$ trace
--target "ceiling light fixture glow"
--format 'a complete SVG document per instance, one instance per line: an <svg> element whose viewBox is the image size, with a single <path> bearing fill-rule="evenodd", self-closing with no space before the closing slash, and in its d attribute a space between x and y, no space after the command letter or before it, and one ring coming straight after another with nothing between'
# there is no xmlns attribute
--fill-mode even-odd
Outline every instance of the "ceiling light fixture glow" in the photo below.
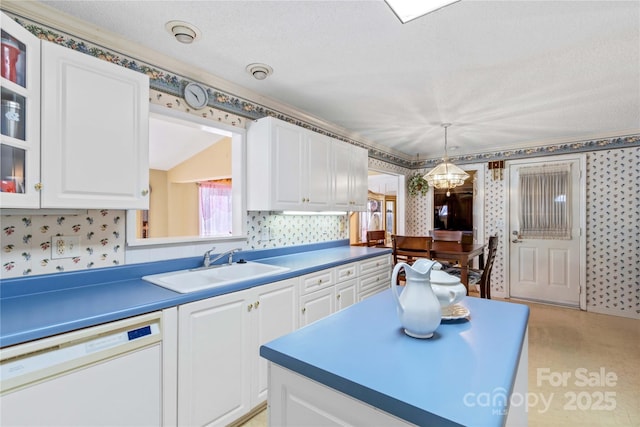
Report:
<svg viewBox="0 0 640 427"><path fill-rule="evenodd" d="M398 18L403 24L422 16L430 13L457 2L461 0L432 0L428 1L406 0L384 0Z"/></svg>
<svg viewBox="0 0 640 427"><path fill-rule="evenodd" d="M447 128L452 125L449 123L443 123L442 126L445 130L445 141L443 161L423 177L429 184L431 186L437 189L447 189L447 196L450 195L449 189L464 184L464 182L470 175L460 168L449 161L447 150Z"/></svg>

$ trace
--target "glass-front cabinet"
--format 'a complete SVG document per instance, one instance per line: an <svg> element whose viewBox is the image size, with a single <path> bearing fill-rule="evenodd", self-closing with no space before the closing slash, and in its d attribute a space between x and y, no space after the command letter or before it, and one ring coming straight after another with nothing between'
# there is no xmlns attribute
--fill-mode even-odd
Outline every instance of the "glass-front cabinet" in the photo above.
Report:
<svg viewBox="0 0 640 427"><path fill-rule="evenodd" d="M40 146L40 40L5 14L0 14L1 38L1 128L0 151L0 208L39 208Z"/></svg>

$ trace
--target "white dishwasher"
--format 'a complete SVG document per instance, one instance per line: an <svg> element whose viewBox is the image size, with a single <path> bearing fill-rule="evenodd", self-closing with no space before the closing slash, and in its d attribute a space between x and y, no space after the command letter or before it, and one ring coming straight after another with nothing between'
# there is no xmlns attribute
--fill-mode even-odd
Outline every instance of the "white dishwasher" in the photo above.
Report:
<svg viewBox="0 0 640 427"><path fill-rule="evenodd" d="M0 350L0 426L161 426L162 414L162 334L161 325L162 313L156 312L9 347Z"/></svg>

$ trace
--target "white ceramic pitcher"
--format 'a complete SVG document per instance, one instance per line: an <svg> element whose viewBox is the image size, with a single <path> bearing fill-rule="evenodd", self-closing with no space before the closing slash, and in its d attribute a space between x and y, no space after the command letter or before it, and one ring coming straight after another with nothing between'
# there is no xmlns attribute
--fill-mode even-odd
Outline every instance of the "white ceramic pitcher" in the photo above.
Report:
<svg viewBox="0 0 640 427"><path fill-rule="evenodd" d="M426 259L425 262L416 263L412 266L405 263L397 263L393 270L391 282L392 293L396 299L398 316L406 334L416 338L431 338L434 332L441 323L441 305L431 286L430 278L431 270L435 263ZM406 279L406 283L400 296L398 292L397 277L400 268L404 268Z"/></svg>

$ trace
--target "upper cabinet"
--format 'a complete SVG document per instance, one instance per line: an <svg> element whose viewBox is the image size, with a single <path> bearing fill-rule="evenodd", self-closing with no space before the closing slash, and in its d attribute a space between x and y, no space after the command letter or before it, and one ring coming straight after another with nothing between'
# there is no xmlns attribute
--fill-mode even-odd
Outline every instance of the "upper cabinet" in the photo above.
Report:
<svg viewBox="0 0 640 427"><path fill-rule="evenodd" d="M355 211L365 211L367 206L368 180L368 154L367 150L355 146L338 140L333 140L334 197L334 205L336 210Z"/></svg>
<svg viewBox="0 0 640 427"><path fill-rule="evenodd" d="M292 210L315 211L329 209L331 183L329 173L331 165L329 138L283 121L269 117L251 123L247 137L247 210Z"/></svg>
<svg viewBox="0 0 640 427"><path fill-rule="evenodd" d="M145 75L49 42L42 42L42 83L41 150L42 155L41 176L43 186L41 192L41 205L48 208L139 209L148 209L148 148L149 80Z"/></svg>
<svg viewBox="0 0 640 427"><path fill-rule="evenodd" d="M361 190L364 201L361 208L366 209L367 154L365 150L295 125L271 117L267 117L251 123L247 135L247 209L251 211L262 210L328 211L333 210L359 210L357 203L349 203L358 199L357 190ZM364 187L357 187L363 181Z"/></svg>
<svg viewBox="0 0 640 427"><path fill-rule="evenodd" d="M1 208L144 209L148 209L148 140L149 80L145 75L47 41L40 41L6 15L2 14L2 150L0 159L2 186L0 194ZM18 52L14 61L14 51Z"/></svg>
<svg viewBox="0 0 640 427"><path fill-rule="evenodd" d="M40 203L39 191L40 159L40 40L6 15L0 13L1 37L1 115L0 164L0 207L38 208Z"/></svg>

